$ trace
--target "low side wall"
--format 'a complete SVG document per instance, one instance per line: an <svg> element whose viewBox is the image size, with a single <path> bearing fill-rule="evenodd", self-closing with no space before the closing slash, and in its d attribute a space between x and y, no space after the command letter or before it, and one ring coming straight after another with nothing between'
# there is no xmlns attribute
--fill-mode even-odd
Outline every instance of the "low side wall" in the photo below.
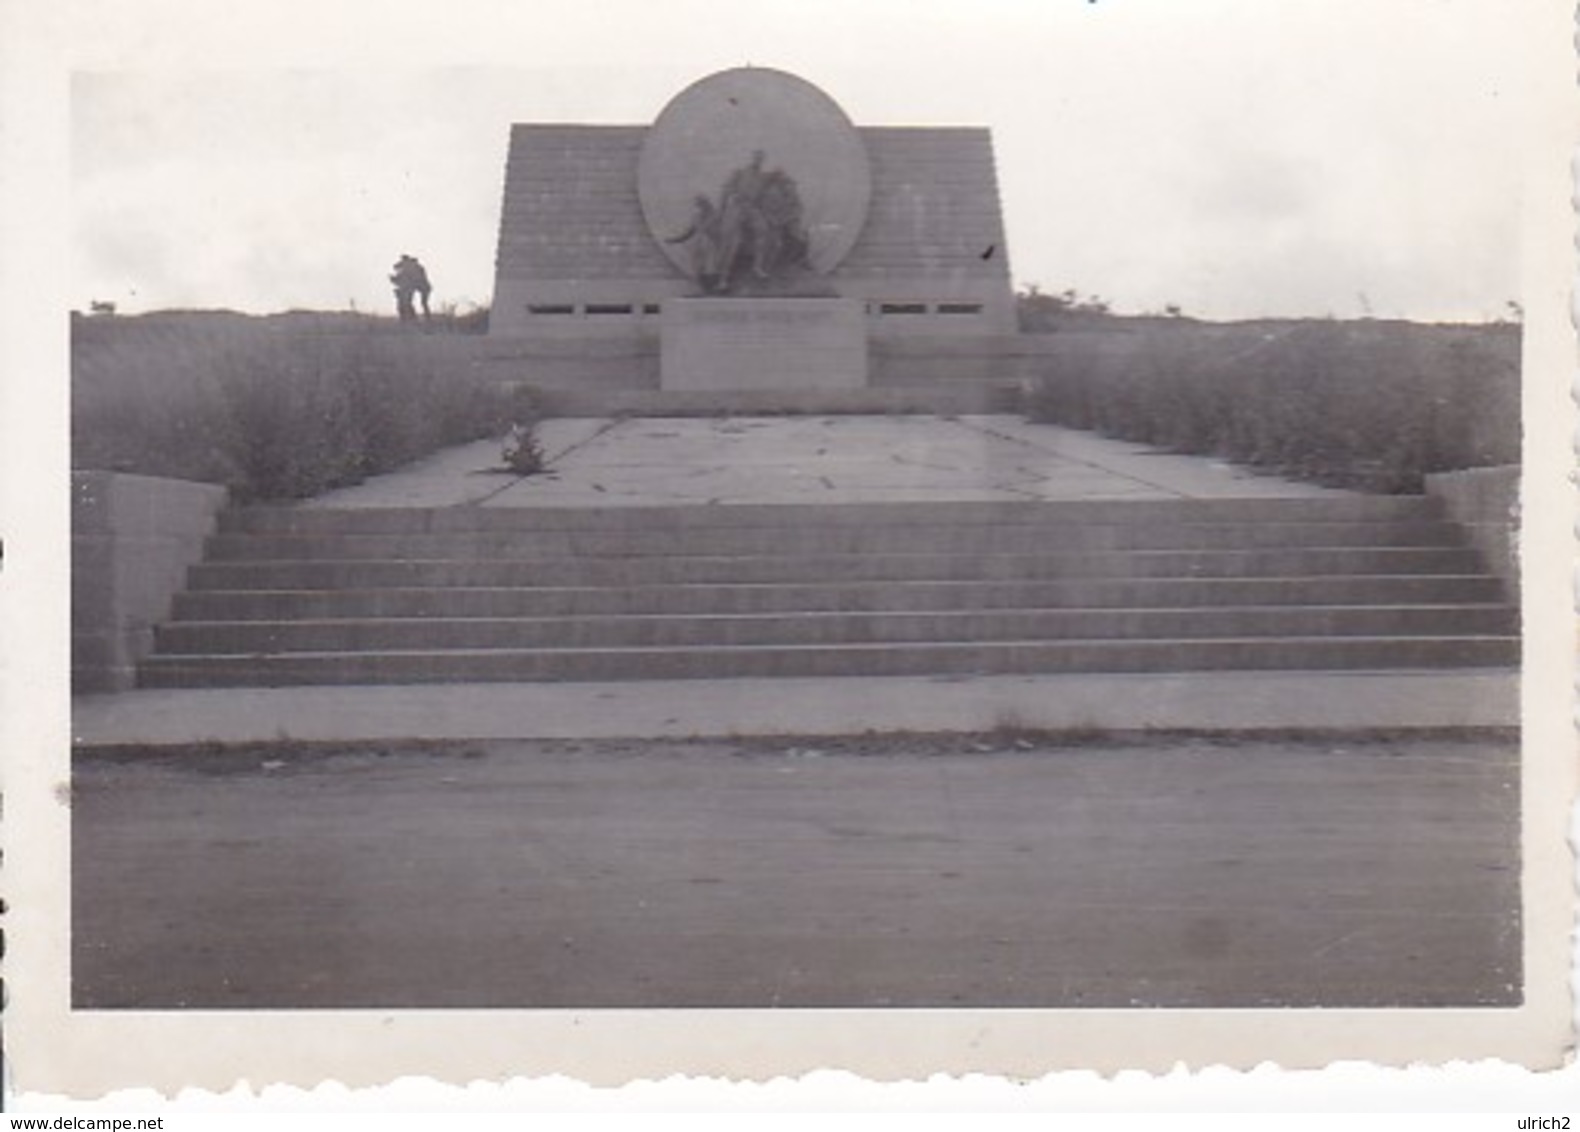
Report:
<svg viewBox="0 0 1580 1132"><path fill-rule="evenodd" d="M1473 544L1513 598L1519 594L1519 565L1517 535L1519 520L1519 490L1520 468L1516 466L1501 466L1435 474L1424 477L1427 494L1443 501L1447 514L1466 529Z"/></svg>
<svg viewBox="0 0 1580 1132"><path fill-rule="evenodd" d="M870 385L894 387L932 387L951 384L1013 384L1034 379L1046 370L1049 358L1079 352L1078 336L996 334L969 336L940 336L918 332L906 337L884 339L873 335L868 337L867 362ZM491 380L524 382L549 389L656 389L660 384L660 341L656 334L625 340L562 337L458 339L454 346L463 363Z"/></svg>
<svg viewBox="0 0 1580 1132"><path fill-rule="evenodd" d="M459 338L445 347L456 350L473 371L487 379L505 383L522 382L544 388L655 389L659 386L660 352L656 318L651 332L631 339L605 339L543 336L536 338Z"/></svg>
<svg viewBox="0 0 1580 1132"><path fill-rule="evenodd" d="M956 383L1016 385L1038 378L1046 369L1050 358L1071 352L1070 340L1053 335L1001 334L972 337L929 336L919 333L907 338L870 339L872 384L886 386L931 386Z"/></svg>
<svg viewBox="0 0 1580 1132"><path fill-rule="evenodd" d="M152 648L154 626L168 616L173 596L183 586L188 567L200 560L205 540L214 529L217 514L227 501L227 491L219 486L143 476L93 471L72 473L72 680L74 692L122 691L135 686L136 663Z"/></svg>

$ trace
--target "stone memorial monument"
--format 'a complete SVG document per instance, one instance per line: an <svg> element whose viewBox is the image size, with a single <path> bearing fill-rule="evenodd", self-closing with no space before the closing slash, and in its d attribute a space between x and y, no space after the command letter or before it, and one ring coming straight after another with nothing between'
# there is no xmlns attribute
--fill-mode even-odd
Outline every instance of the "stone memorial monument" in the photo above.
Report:
<svg viewBox="0 0 1580 1132"><path fill-rule="evenodd" d="M742 69L718 73L690 86L667 105L643 140L637 171L638 195L646 225L667 257L692 280L699 294L674 298L664 305L661 326L661 384L664 389L859 388L866 382L865 311L860 299L841 296L827 278L851 250L865 223L871 192L870 168L862 142L842 110L817 88L793 76L772 70Z"/></svg>
<svg viewBox="0 0 1580 1132"><path fill-rule="evenodd" d="M586 359L590 372L624 342L623 359L653 358L662 391L858 389L867 384L870 344L895 339L983 340L1015 331L1013 302L990 135L984 128L857 128L830 96L801 78L776 70L747 67L710 74L674 96L650 126L517 125L513 130L503 203L491 337L556 343L560 361Z"/></svg>

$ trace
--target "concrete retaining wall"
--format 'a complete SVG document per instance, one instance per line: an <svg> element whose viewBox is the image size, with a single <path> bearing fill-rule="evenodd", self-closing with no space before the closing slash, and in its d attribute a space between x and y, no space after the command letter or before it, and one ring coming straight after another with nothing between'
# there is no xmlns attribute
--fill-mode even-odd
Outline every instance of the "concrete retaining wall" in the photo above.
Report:
<svg viewBox="0 0 1580 1132"><path fill-rule="evenodd" d="M659 386L660 339L656 332L626 341L554 336L503 338L458 338L446 347L456 350L458 363L491 380L524 383L555 391L607 391L655 389ZM868 337L868 383L877 387L935 389L940 386L1014 385L1038 378L1060 356L1081 356L1080 335L1033 335L1011 334L953 337L916 332L901 338Z"/></svg>
<svg viewBox="0 0 1580 1132"><path fill-rule="evenodd" d="M927 386L951 383L1017 385L1042 377L1055 357L1067 356L1076 348L1074 335L1038 335L1011 333L970 338L948 338L917 333L910 337L870 341L872 383L880 386Z"/></svg>
<svg viewBox="0 0 1580 1132"><path fill-rule="evenodd" d="M470 366L472 372L488 380L503 383L523 383L547 390L570 389L615 390L658 389L660 372L660 342L656 328L650 334L628 340L610 340L545 337L534 338L498 339L459 337L444 347L457 353L457 364Z"/></svg>
<svg viewBox="0 0 1580 1132"><path fill-rule="evenodd" d="M135 686L136 664L151 650L154 625L168 617L173 594L184 585L187 568L201 559L204 542L215 528L217 514L227 501L227 491L220 486L142 476L90 471L72 473L72 678L74 692L121 691Z"/></svg>
<svg viewBox="0 0 1580 1132"><path fill-rule="evenodd" d="M1443 501L1449 516L1465 528L1472 543L1483 556L1488 566L1502 581L1511 597L1517 598L1519 591L1519 561L1517 535L1519 520L1519 466L1511 465L1435 474L1426 477L1426 493Z"/></svg>

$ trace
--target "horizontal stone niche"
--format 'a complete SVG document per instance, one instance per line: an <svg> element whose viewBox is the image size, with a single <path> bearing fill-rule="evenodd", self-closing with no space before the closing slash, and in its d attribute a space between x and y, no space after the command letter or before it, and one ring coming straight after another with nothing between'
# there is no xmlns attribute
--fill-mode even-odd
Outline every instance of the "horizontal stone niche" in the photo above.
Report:
<svg viewBox="0 0 1580 1132"><path fill-rule="evenodd" d="M867 383L867 336L864 306L859 300L840 298L718 298L675 299L664 303L661 332L661 386L664 390L715 391L864 388Z"/></svg>

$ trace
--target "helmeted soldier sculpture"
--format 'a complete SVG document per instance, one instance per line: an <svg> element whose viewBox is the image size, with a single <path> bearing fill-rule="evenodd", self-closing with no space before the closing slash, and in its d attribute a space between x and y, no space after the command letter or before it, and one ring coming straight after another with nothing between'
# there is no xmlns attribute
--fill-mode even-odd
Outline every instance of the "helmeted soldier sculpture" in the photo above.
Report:
<svg viewBox="0 0 1580 1132"><path fill-rule="evenodd" d="M694 200L694 212L687 230L667 242L678 244L692 241L692 272L705 294L727 294L742 289L743 280L767 281L808 267L808 238L804 227L802 204L794 180L781 169L764 169L765 152L757 149L749 163L730 174L720 192L718 205L700 193Z"/></svg>

